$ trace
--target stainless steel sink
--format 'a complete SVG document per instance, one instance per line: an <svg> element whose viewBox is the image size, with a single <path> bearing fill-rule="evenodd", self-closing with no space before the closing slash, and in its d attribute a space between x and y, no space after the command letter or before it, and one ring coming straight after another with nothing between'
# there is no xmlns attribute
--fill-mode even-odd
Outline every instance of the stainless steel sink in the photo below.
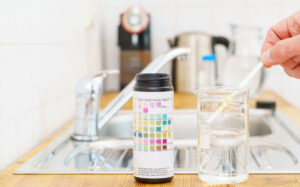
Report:
<svg viewBox="0 0 300 187"><path fill-rule="evenodd" d="M72 128L68 130L44 149L15 171L16 174L50 174L59 173L63 174L70 173L132 173L132 111L120 111L106 126L101 129L100 134L100 141L96 142L74 142L70 138L73 132ZM250 163L251 173L300 173L300 141L298 137L300 130L297 126L291 122L278 110L273 115L272 111L254 109L250 111L250 126ZM175 173L197 173L197 150L196 152L197 139L196 110L174 110L174 121L175 167Z"/></svg>
<svg viewBox="0 0 300 187"><path fill-rule="evenodd" d="M174 117L174 139L194 139L197 135L197 126L196 121L197 123L196 111L190 110L176 110ZM123 139L132 139L132 116L130 115L130 111L121 111L117 118L113 118L108 125L103 128L100 132L101 138L106 136L114 138ZM260 115L262 115L257 112L253 112L252 110L250 120L250 128L249 130L250 136L263 136L268 135L272 133L271 127L267 123ZM271 112L265 111L265 115L266 114Z"/></svg>
<svg viewBox="0 0 300 187"><path fill-rule="evenodd" d="M272 132L271 128L268 124L265 118L260 116L257 115L259 114L252 114L250 120L249 130L249 134L251 137L254 136L263 136L270 135Z"/></svg>

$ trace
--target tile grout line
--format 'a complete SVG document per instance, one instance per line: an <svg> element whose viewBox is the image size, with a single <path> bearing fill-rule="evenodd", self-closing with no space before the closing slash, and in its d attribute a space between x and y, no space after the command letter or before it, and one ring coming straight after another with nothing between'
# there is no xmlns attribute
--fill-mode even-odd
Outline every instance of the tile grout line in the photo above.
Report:
<svg viewBox="0 0 300 187"><path fill-rule="evenodd" d="M36 46L51 45L78 45L87 44L87 41L82 41L78 42L43 42L45 43L41 42L21 42L19 43L15 42L11 42L1 43L0 41L0 46L17 46L15 45L22 46L28 46L28 45L32 46Z"/></svg>
<svg viewBox="0 0 300 187"><path fill-rule="evenodd" d="M21 117L27 114L31 113L36 110L53 103L56 101L65 97L73 94L73 92L69 92L69 93L61 95L48 101L41 104L26 111L19 114L15 115L14 116L2 121L1 123L0 121L0 126L1 126L7 123L12 120L17 119L15 118Z"/></svg>

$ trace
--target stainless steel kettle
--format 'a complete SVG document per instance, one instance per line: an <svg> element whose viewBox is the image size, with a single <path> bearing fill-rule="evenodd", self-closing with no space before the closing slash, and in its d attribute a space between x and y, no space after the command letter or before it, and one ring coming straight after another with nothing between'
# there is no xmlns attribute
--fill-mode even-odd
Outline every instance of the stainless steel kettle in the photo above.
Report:
<svg viewBox="0 0 300 187"><path fill-rule="evenodd" d="M172 71L173 77L173 83L176 91L181 92L193 92L197 87L197 72L199 68L199 62L201 64L202 56L206 55L215 54L215 46L219 44L224 45L228 50L230 41L226 37L218 36L213 36L209 34L200 32L185 32L174 37L174 38L169 40L170 47L187 47L192 49L191 53L189 58L185 59L177 59L173 64ZM218 82L218 71L217 58L214 66L215 68L215 78ZM182 63L178 61L186 61Z"/></svg>

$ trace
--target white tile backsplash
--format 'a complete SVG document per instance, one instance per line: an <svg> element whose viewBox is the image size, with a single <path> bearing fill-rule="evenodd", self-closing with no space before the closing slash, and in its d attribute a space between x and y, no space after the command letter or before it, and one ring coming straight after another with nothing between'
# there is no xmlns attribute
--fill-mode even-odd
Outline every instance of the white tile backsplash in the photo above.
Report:
<svg viewBox="0 0 300 187"><path fill-rule="evenodd" d="M4 99L2 104L0 106L0 123L11 118L16 115L45 103L63 95L74 91L75 85L79 77L85 76L88 72L86 65L86 54L85 45L57 45L27 46L23 45L19 46L0 46L0 58L4 63L0 63L0 98L12 98L10 99Z"/></svg>
<svg viewBox="0 0 300 187"><path fill-rule="evenodd" d="M32 107L33 98L32 97L33 92L32 89L31 78L32 68L28 62L29 56L28 51L23 51L25 47L21 46L0 46L0 82L0 124L4 121L9 119L16 115L21 113Z"/></svg>
<svg viewBox="0 0 300 187"><path fill-rule="evenodd" d="M36 146L42 141L46 139L56 131L60 129L62 125L70 121L74 113L74 104L75 99L73 94L68 94L50 103L37 108L35 110L27 112L7 122L0 125L0 147L1 151L0 158L0 166L2 169L8 166L17 159L29 151Z"/></svg>
<svg viewBox="0 0 300 187"><path fill-rule="evenodd" d="M222 4L213 8L212 13L213 11L212 18L212 28L211 33L218 34L216 35L230 36L230 29L229 25L232 24L247 25L247 15L244 13L247 12L247 8L246 4L240 4L240 6L230 6Z"/></svg>
<svg viewBox="0 0 300 187"><path fill-rule="evenodd" d="M212 12L210 7L198 6L200 7L194 6L196 7L181 7L179 6L177 11L175 14L177 13L177 18L178 19L174 20L176 28L176 33L180 33L192 31L200 31L208 33L210 33L212 29L212 21L211 16Z"/></svg>
<svg viewBox="0 0 300 187"><path fill-rule="evenodd" d="M46 46L34 47L30 50L37 52L37 55L32 54L32 57L30 62L31 66L35 71L31 74L32 78L34 105L47 102L48 100L52 100L66 93L74 92L75 85L78 79L78 77L82 77L88 73L87 64L85 45L63 45L55 46L49 45L51 46ZM52 72L50 77L48 72Z"/></svg>
<svg viewBox="0 0 300 187"><path fill-rule="evenodd" d="M0 95L0 171L4 169L23 155L47 138L74 117L75 100L75 96L74 90L76 82L83 76L99 71L102 67L101 63L100 32L99 24L93 22L95 19L93 10L82 0L68 0L64 1L52 0L39 1L35 0L21 1L13 0L0 2ZM88 26L89 20L86 18L90 19L92 24Z"/></svg>
<svg viewBox="0 0 300 187"><path fill-rule="evenodd" d="M179 1L175 0L149 0L151 1L147 0L138 0L137 5L143 6L143 7L148 9L159 8L167 8L171 9L172 7L177 6L177 2ZM126 2L131 2L129 1L123 1L127 3L125 4L129 4ZM202 0L198 0L200 1Z"/></svg>
<svg viewBox="0 0 300 187"><path fill-rule="evenodd" d="M281 19L283 19L298 11L299 9L300 11L300 1L296 0L286 0L288 1L284 1L283 5L282 3L281 12Z"/></svg>
<svg viewBox="0 0 300 187"><path fill-rule="evenodd" d="M27 152L35 146L39 142L34 142L32 131L34 127L32 121L33 123L33 118L31 113L27 113L27 114L20 116L0 125L0 147L1 151L0 158L0 165L1 169L2 169L8 166L17 159L25 153Z"/></svg>
<svg viewBox="0 0 300 187"><path fill-rule="evenodd" d="M154 47L155 43L154 40L165 40L171 36L174 36L176 33L176 22L178 18L178 13L176 7L174 7L174 5L170 7L162 6L154 8L153 6L147 7L145 7L146 11L150 12L151 20L161 20L159 22L157 21L153 21L151 22L151 26L152 47ZM152 36L156 36L154 37L152 37Z"/></svg>
<svg viewBox="0 0 300 187"><path fill-rule="evenodd" d="M265 33L272 25L273 25L280 21L280 12L281 8L280 4L275 4L271 6L265 6L251 5L247 7L248 14L247 19L248 24L251 25L257 26L262 28Z"/></svg>
<svg viewBox="0 0 300 187"><path fill-rule="evenodd" d="M103 62L105 62L104 68L107 69L119 69L120 65L118 62L119 62L120 55L119 54L119 49L120 48L116 47L116 44L109 41L106 41L103 43L105 47L104 53L105 59ZM113 75L115 76L111 76L107 77L105 82L104 83L106 91L117 90L118 90L120 86L119 81L119 76Z"/></svg>
<svg viewBox="0 0 300 187"><path fill-rule="evenodd" d="M83 0L70 0L60 1L58 0L48 1L31 0L25 1L12 0L4 3L1 3L0 10L2 17L0 24L0 43L44 43L67 42L75 43L85 41L85 34L83 29L73 29L71 33L70 28L79 28L84 26L84 17Z"/></svg>
<svg viewBox="0 0 300 187"><path fill-rule="evenodd" d="M59 98L58 98L54 101L41 107L33 112L33 117L35 121L35 123L40 123L36 125L42 125L43 127L41 132L46 136L49 136L62 127L62 124L65 124L73 118L75 107L75 96L72 92L71 94L67 94ZM39 136L40 140L44 140L44 138Z"/></svg>

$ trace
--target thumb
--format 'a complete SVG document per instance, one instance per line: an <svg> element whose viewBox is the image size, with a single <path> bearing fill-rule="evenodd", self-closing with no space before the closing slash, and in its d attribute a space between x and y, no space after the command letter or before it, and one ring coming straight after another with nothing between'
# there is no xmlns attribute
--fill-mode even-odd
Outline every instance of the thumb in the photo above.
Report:
<svg viewBox="0 0 300 187"><path fill-rule="evenodd" d="M271 66L280 64L297 55L300 55L300 35L298 35L293 37L278 41L275 45L271 47L263 53L261 57L261 61L263 62L265 67L271 67Z"/></svg>

